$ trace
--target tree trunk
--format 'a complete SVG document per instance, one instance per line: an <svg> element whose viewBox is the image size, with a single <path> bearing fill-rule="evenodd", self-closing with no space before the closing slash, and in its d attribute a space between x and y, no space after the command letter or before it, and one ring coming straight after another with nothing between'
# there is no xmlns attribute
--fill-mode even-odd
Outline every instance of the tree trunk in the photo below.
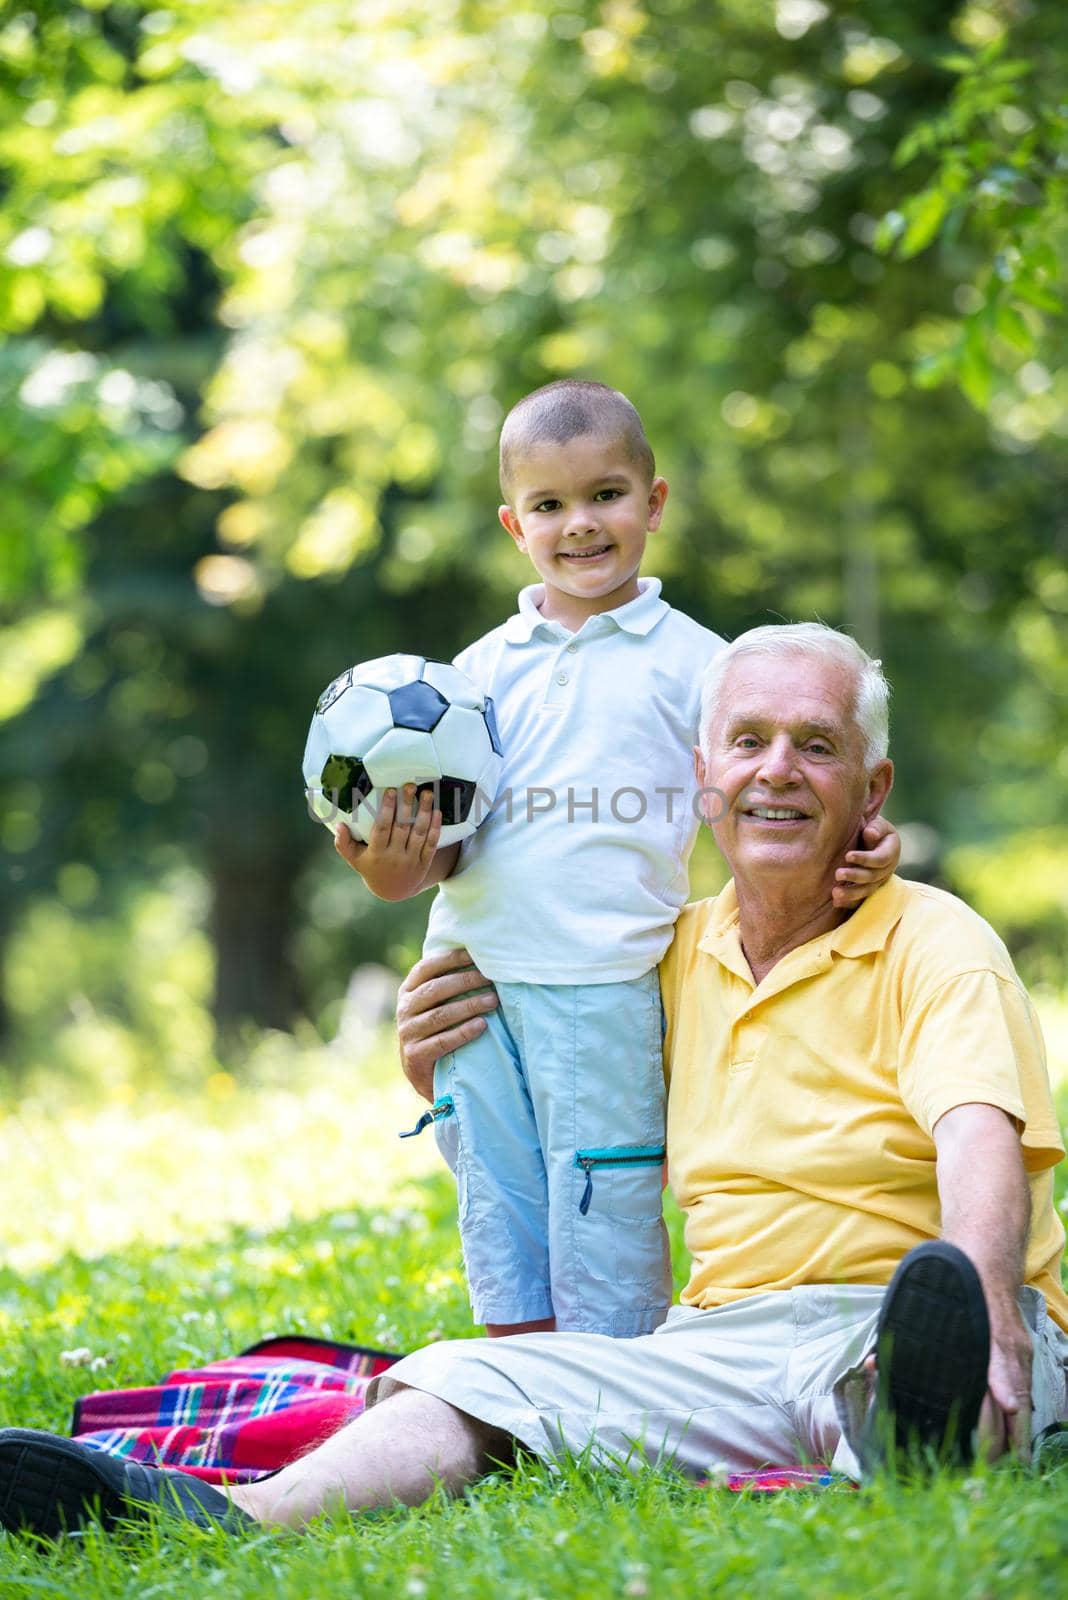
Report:
<svg viewBox="0 0 1068 1600"><path fill-rule="evenodd" d="M0 1064L2 1064L3 1055L11 1041L11 1017L2 983L0 981ZM2 946L0 946L0 973L2 973Z"/></svg>
<svg viewBox="0 0 1068 1600"><path fill-rule="evenodd" d="M299 1009L298 983L289 954L294 926L294 889L297 873L295 863L269 856L251 861L236 852L232 849L215 854L209 862L213 892L212 933L216 955L216 978L213 1011L220 1030L228 1030L244 1020L265 1027L289 1030Z"/></svg>
<svg viewBox="0 0 1068 1600"><path fill-rule="evenodd" d="M859 385L853 384L847 390L848 402L843 409L844 422L840 436L841 457L845 474L841 528L843 620L861 645L870 655L877 658L880 652L880 573L872 525L874 510L870 496L862 487L864 470L871 460L871 444L865 424L865 397Z"/></svg>
<svg viewBox="0 0 1068 1600"><path fill-rule="evenodd" d="M0 1070L3 1066L6 1054L14 1042L13 1019L4 985L4 981L8 943L16 922L9 902L0 906Z"/></svg>

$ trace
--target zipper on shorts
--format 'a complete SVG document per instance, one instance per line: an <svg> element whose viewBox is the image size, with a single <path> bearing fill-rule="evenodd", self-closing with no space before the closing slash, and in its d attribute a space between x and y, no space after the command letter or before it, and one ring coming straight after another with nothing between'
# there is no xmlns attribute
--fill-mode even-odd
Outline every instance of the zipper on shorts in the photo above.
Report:
<svg viewBox="0 0 1068 1600"><path fill-rule="evenodd" d="M646 1166L660 1166L666 1158L666 1150L663 1145L657 1146L635 1147L622 1146L576 1152L574 1165L585 1172L586 1182L579 1204L580 1215L587 1215L592 1199L594 1169L599 1167Z"/></svg>
<svg viewBox="0 0 1068 1600"><path fill-rule="evenodd" d="M451 1096L445 1096L435 1102L432 1107L421 1115L413 1128L397 1135L401 1138L408 1138L419 1134L435 1121L454 1113L454 1103Z"/></svg>

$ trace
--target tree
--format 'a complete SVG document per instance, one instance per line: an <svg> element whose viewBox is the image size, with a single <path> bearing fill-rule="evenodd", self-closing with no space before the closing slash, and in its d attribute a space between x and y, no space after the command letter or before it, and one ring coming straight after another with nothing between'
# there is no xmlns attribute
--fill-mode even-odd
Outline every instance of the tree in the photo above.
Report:
<svg viewBox="0 0 1068 1600"><path fill-rule="evenodd" d="M1065 714L1039 684L1065 682L1061 323L1049 262L1060 245L1062 127L1052 91L1064 48L1058 23L1038 12L1006 30L999 7L780 0L774 8L680 0L531 1L471 0L445 15L427 0L381 0L374 6L176 2L172 7L27 5L0 32L7 96L0 118L0 322L9 336L0 372L0 430L15 464L9 517L0 550L9 753L0 775L18 860L6 907L45 892L63 860L105 859L121 884L178 850L198 862L213 882L220 1018L283 1022L306 990L418 924L364 905L351 938L324 936L308 903L320 850L294 792L299 746L315 692L347 661L407 644L445 656L501 615L524 572L494 521L494 436L506 406L535 384L572 372L605 378L634 395L673 486L666 532L650 553L676 601L729 634L772 613L844 621L886 657L897 691L902 813L963 841L1057 820ZM89 771L91 801L57 830L57 802ZM1006 748L1015 772L980 781Z"/></svg>

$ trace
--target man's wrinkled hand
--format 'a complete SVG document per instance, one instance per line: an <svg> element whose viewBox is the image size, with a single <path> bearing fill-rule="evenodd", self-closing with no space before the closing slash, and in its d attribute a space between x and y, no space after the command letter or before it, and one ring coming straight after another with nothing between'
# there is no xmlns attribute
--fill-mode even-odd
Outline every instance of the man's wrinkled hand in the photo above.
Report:
<svg viewBox="0 0 1068 1600"><path fill-rule="evenodd" d="M403 1072L417 1093L426 1100L433 1102L433 1077L436 1061L483 1033L487 1025L485 1013L497 1007L498 997L486 977L475 967L467 950L456 949L442 955L424 958L415 964L399 989L397 1001L397 1026Z"/></svg>
<svg viewBox="0 0 1068 1600"><path fill-rule="evenodd" d="M1013 1305L997 1316L991 1317L991 1349L988 1389L980 1416L979 1433L980 1453L992 1461L1007 1452L1024 1465L1029 1464L1031 1455L1031 1425L1032 1415L1031 1382L1033 1354L1031 1339L1017 1307Z"/></svg>

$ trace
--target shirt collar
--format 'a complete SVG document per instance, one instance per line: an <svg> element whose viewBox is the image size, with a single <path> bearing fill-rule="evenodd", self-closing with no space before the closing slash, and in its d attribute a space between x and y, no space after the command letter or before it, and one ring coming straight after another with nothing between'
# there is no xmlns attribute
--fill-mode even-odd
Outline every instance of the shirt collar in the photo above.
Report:
<svg viewBox="0 0 1068 1600"><path fill-rule="evenodd" d="M903 913L908 899L907 884L895 875L865 900L848 920L809 943L829 965L831 955L853 958L882 950ZM752 982L752 975L742 951L738 928L738 901L732 879L717 897L709 901L704 933L698 943L698 949L713 956L724 966Z"/></svg>
<svg viewBox="0 0 1068 1600"><path fill-rule="evenodd" d="M660 596L662 584L658 578L640 578L639 584L640 593L636 598L613 610L588 619L578 631L582 632L593 624L608 624L610 628L640 636L648 634L670 607ZM540 627L550 636L568 633L563 625L544 618L537 607L544 596L544 587L538 583L521 589L517 600L518 610L504 625L504 636L511 644L527 643Z"/></svg>
<svg viewBox="0 0 1068 1600"><path fill-rule="evenodd" d="M828 948L832 953L851 958L877 952L884 948L889 937L904 913L909 893L906 882L895 875L861 903L852 916L834 930L829 937Z"/></svg>

